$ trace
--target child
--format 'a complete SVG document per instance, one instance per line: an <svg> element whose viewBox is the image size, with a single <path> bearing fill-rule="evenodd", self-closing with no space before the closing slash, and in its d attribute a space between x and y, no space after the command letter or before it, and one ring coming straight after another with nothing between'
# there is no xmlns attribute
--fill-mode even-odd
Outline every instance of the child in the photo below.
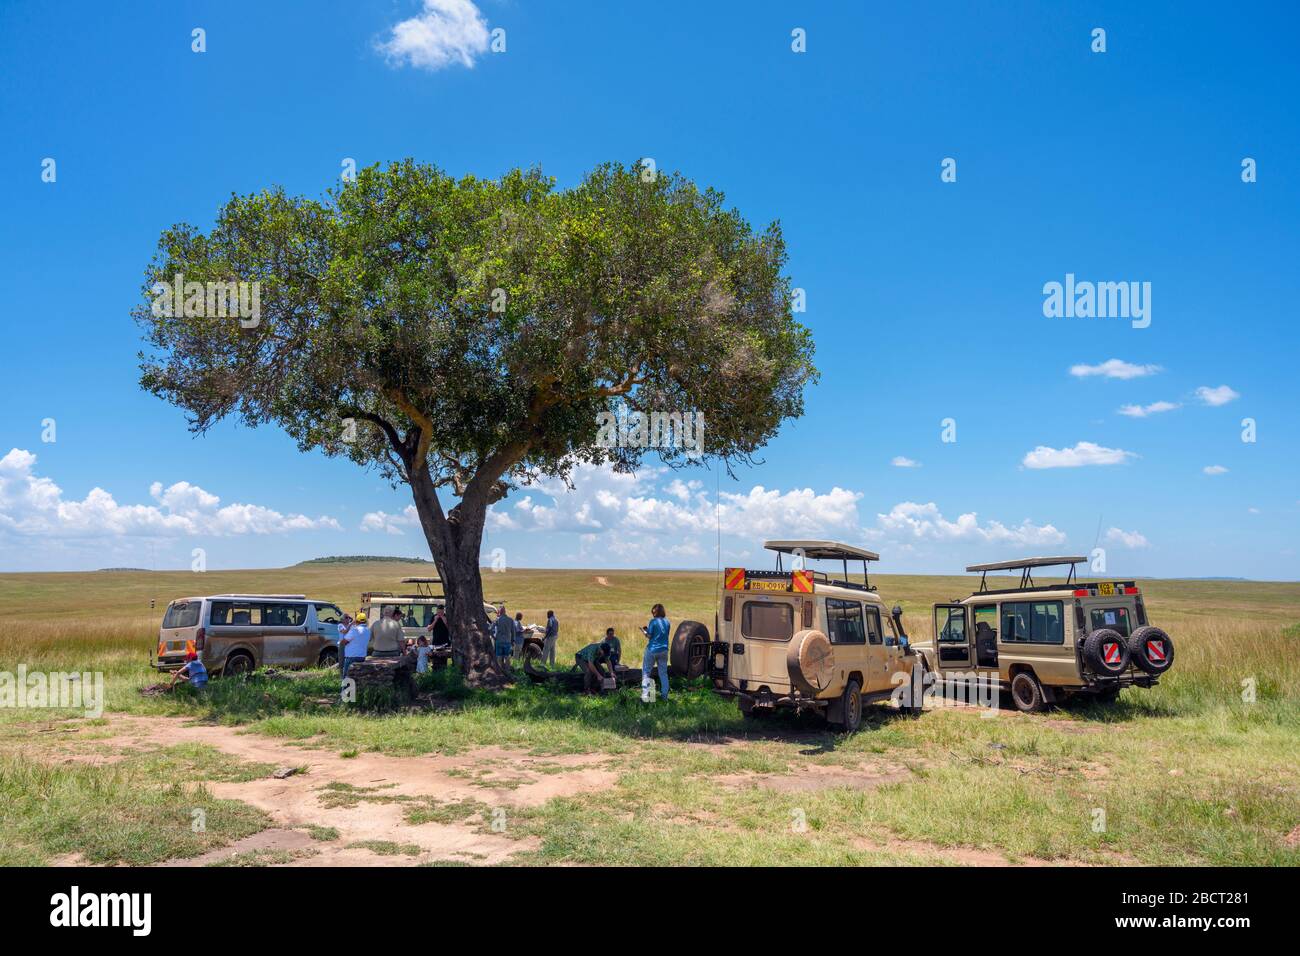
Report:
<svg viewBox="0 0 1300 956"><path fill-rule="evenodd" d="M416 670L418 674L428 672L430 655L432 649L426 636L421 635L418 639L416 650L417 660Z"/></svg>
<svg viewBox="0 0 1300 956"><path fill-rule="evenodd" d="M195 651L189 651L186 656L187 663L180 669L173 673L171 687L175 686L178 680L188 681L195 688L205 688L209 680L207 670Z"/></svg>

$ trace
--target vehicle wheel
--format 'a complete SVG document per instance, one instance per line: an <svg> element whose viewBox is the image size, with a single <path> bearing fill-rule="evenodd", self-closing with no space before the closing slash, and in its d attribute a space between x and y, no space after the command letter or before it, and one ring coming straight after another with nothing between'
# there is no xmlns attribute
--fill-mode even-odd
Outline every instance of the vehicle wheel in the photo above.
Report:
<svg viewBox="0 0 1300 956"><path fill-rule="evenodd" d="M338 662L338 655L337 648L327 648L321 652L318 662L318 666L325 667L330 667L337 666Z"/></svg>
<svg viewBox="0 0 1300 956"><path fill-rule="evenodd" d="M767 716L772 712L771 708L757 707L753 701L742 698L737 698L738 706L742 717L749 719L760 719Z"/></svg>
<svg viewBox="0 0 1300 956"><path fill-rule="evenodd" d="M787 669L791 680L800 691L815 697L830 686L835 671L832 645L824 633L814 629L806 629L796 633L789 643L787 653Z"/></svg>
<svg viewBox="0 0 1300 956"><path fill-rule="evenodd" d="M536 664L540 664L543 652L543 647L541 642L533 640L525 642L522 652L522 656L525 661L531 660Z"/></svg>
<svg viewBox="0 0 1300 956"><path fill-rule="evenodd" d="M252 657L245 652L234 652L228 656L223 668L223 676L230 677L249 673L254 669L255 663Z"/></svg>
<svg viewBox="0 0 1300 956"><path fill-rule="evenodd" d="M669 658L669 675L673 676L695 678L703 675L707 668L711 642L709 632L706 626L698 622L687 620L680 622L670 643Z"/></svg>
<svg viewBox="0 0 1300 956"><path fill-rule="evenodd" d="M1045 697L1041 686L1035 675L1029 671L1020 671L1012 678L1010 692L1015 707L1022 712L1031 713L1041 711L1045 705Z"/></svg>
<svg viewBox="0 0 1300 956"><path fill-rule="evenodd" d="M1096 673L1105 676L1115 676L1123 673L1128 667L1130 660L1128 645L1120 633L1110 628L1101 628L1090 633L1085 640L1082 651L1085 663Z"/></svg>
<svg viewBox="0 0 1300 956"><path fill-rule="evenodd" d="M835 726L839 727L844 733L855 733L861 726L863 704L860 683L855 679L851 679L846 686L841 699L842 721L835 722Z"/></svg>
<svg viewBox="0 0 1300 956"><path fill-rule="evenodd" d="M1128 638L1128 648L1132 662L1145 672L1154 676L1164 673L1172 665L1174 657L1174 645L1167 633L1155 626L1146 625L1136 629Z"/></svg>

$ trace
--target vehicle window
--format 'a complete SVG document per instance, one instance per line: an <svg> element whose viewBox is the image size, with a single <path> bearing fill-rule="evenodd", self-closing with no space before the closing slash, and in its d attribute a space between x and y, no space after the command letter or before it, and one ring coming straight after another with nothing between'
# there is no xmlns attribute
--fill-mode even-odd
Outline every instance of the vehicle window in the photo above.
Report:
<svg viewBox="0 0 1300 956"><path fill-rule="evenodd" d="M827 633L832 644L866 644L866 635L864 626L862 605L858 602L827 598L826 603ZM879 643L879 625L877 621L877 639L874 643Z"/></svg>
<svg viewBox="0 0 1300 956"><path fill-rule="evenodd" d="M262 605L245 602L222 602L213 602L210 618L210 624L215 625L228 625L241 626L262 624Z"/></svg>
<svg viewBox="0 0 1300 956"><path fill-rule="evenodd" d="M193 627L198 624L201 607L201 601L172 604L167 607L162 627L167 628Z"/></svg>
<svg viewBox="0 0 1300 956"><path fill-rule="evenodd" d="M966 621L964 609L959 607L947 608L948 615L947 619L942 625L938 638L939 643L967 644L967 640L965 627Z"/></svg>
<svg viewBox="0 0 1300 956"><path fill-rule="evenodd" d="M266 625L280 627L288 626L293 627L301 626L305 622L306 616L306 604L284 604L276 603L264 605L263 620Z"/></svg>
<svg viewBox="0 0 1300 956"><path fill-rule="evenodd" d="M981 625L986 626L996 639L998 622L997 605L983 605L974 608L974 618L976 635L978 639L982 631Z"/></svg>
<svg viewBox="0 0 1300 956"><path fill-rule="evenodd" d="M1113 608L1094 608L1090 609L1091 630L1097 630L1103 628L1109 628L1117 631L1122 635L1127 637L1131 630L1131 622L1129 609L1124 607L1117 607Z"/></svg>
<svg viewBox="0 0 1300 956"><path fill-rule="evenodd" d="M793 607L789 604L752 601L744 603L742 611L741 630L743 636L751 638L786 641L792 637L794 616Z"/></svg>
<svg viewBox="0 0 1300 956"><path fill-rule="evenodd" d="M318 624L338 624L342 622L342 613L340 609L332 605L319 603L315 605Z"/></svg>
<svg viewBox="0 0 1300 956"><path fill-rule="evenodd" d="M1062 644L1064 640L1063 602L1009 602L1002 604L1002 629L1001 638L1002 643L1017 642L1051 644Z"/></svg>
<svg viewBox="0 0 1300 956"><path fill-rule="evenodd" d="M882 642L882 632L879 607L866 607L866 618L868 642L873 645L880 645ZM890 643L895 643L892 639Z"/></svg>

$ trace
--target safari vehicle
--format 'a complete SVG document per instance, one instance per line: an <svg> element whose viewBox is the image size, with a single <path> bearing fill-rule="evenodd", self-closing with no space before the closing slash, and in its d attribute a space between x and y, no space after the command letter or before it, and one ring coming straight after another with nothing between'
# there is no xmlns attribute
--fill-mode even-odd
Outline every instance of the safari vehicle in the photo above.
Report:
<svg viewBox="0 0 1300 956"><path fill-rule="evenodd" d="M391 615L395 607L402 611L404 638L414 641L421 636L430 636L429 627L433 622L439 609L445 607L446 599L441 590L441 579L434 577L409 577L401 579L401 584L415 585L415 593L398 594L388 591L368 591L362 593L360 610L366 613L369 625L373 628L382 615ZM429 665L435 669L445 668L452 654L450 643L433 644ZM496 607L484 603L484 612L490 622L496 618Z"/></svg>
<svg viewBox="0 0 1300 956"><path fill-rule="evenodd" d="M1087 558L1080 556L1035 557L966 567L968 572L981 572L980 589L964 599L934 606L934 640L916 643L936 681L995 680L1000 691L1008 692L1016 708L1029 713L1074 695L1088 695L1113 701L1125 686L1153 687L1174 662L1174 645L1168 634L1149 623L1141 592L1134 581L1076 582L1075 566ZM1032 575L1036 569L1065 565L1070 568L1064 583L1035 585ZM988 572L1020 571L1019 587L991 590L987 587Z"/></svg>
<svg viewBox="0 0 1300 956"><path fill-rule="evenodd" d="M890 699L900 687L905 706L919 713L921 694L913 702L911 673L924 660L907 646L897 607L891 615L869 581L867 563L880 559L876 553L841 543L816 540L775 540L765 542L765 548L776 553L776 571L727 568L715 640L709 640L707 628L697 622L682 622L670 647L670 670L688 676L709 675L718 694L735 698L743 715L754 717L782 708L819 712L833 725L850 733L860 727L864 703ZM782 555L843 562L843 579L834 579L820 571L782 568ZM848 561L862 561L862 583L849 580Z"/></svg>
<svg viewBox="0 0 1300 956"><path fill-rule="evenodd" d="M247 672L264 665L293 667L326 666L337 662L338 628L343 612L331 602L308 599L305 595L224 594L173 600L167 607L159 632L156 655L151 663L155 669L169 671L182 667L188 652L194 651L210 673L235 674Z"/></svg>

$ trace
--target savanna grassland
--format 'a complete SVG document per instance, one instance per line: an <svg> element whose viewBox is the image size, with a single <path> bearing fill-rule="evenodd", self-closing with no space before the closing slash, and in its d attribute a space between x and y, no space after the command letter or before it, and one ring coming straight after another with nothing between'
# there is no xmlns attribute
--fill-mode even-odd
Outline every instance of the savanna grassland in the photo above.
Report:
<svg viewBox="0 0 1300 956"><path fill-rule="evenodd" d="M397 589L400 576L429 574L429 566L372 562L226 572L115 572L0 574L0 670L103 672L108 706L100 718L43 709L0 708L0 863L191 863L232 865L565 863L814 865L825 863L1295 865L1300 855L1300 584L1211 581L1141 581L1150 617L1177 642L1177 662L1156 689L1127 689L1115 705L1073 703L1033 716L938 707L915 719L875 706L857 735L835 735L815 718L783 715L749 723L701 682L675 684L670 701L643 706L635 689L588 699L522 683L498 694L467 690L450 671L423 676L418 707L364 709L339 704L334 670L213 681L207 691L141 696L140 689L159 681L147 664L163 608L172 597L223 592L302 593L354 609L361 590ZM549 607L560 617L562 658L615 625L630 661L639 656L648 608L662 600L672 620L713 621L718 577L710 572L485 570L485 594L540 624ZM902 604L910 634L930 635L930 604L970 593L970 577L873 575L884 600Z"/></svg>

